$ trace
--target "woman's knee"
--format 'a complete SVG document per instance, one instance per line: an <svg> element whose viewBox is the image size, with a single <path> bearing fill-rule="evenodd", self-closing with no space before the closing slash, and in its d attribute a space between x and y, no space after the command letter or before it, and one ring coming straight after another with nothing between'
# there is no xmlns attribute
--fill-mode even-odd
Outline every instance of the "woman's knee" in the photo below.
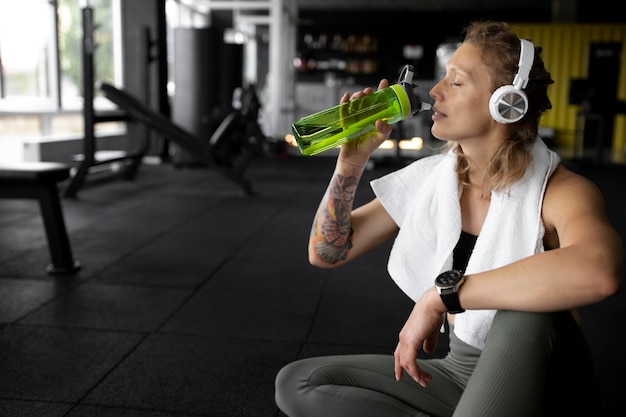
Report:
<svg viewBox="0 0 626 417"><path fill-rule="evenodd" d="M322 406L326 396L318 388L332 381L332 366L330 367L331 371L327 372L324 370L329 369L328 362L333 357L313 357L298 360L290 363L282 367L277 374L275 378L275 401L279 408L286 414L290 416L297 416L314 414L314 410Z"/></svg>
<svg viewBox="0 0 626 417"><path fill-rule="evenodd" d="M299 387L302 386L302 381L307 379L303 377L304 372L302 361L296 361L283 366L276 375L275 382L275 399L276 403L281 410L286 413L297 403L296 399L299 395Z"/></svg>
<svg viewBox="0 0 626 417"><path fill-rule="evenodd" d="M551 346L556 335L557 329L557 313L545 313L499 310L495 316L487 340L487 344L496 340L502 343L507 343L515 345L522 343L547 343L547 346Z"/></svg>

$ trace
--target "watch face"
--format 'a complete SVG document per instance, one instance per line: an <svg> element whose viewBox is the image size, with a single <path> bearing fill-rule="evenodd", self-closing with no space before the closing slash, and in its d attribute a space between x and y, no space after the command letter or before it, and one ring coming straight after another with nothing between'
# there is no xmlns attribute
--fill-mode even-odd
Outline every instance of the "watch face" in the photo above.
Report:
<svg viewBox="0 0 626 417"><path fill-rule="evenodd" d="M438 276L436 280L436 286L447 287L453 286L459 282L462 277L462 272L455 270L451 270L443 273Z"/></svg>

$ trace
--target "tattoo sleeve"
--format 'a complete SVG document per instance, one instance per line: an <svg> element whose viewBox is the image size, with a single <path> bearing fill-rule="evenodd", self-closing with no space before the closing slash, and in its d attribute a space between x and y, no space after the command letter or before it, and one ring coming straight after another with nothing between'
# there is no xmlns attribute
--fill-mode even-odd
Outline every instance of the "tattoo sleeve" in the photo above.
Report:
<svg viewBox="0 0 626 417"><path fill-rule="evenodd" d="M323 261L333 264L346 259L348 252L352 247L351 213L359 178L355 176L344 176L336 173L332 179L324 199L317 214L311 235L314 242L317 254Z"/></svg>

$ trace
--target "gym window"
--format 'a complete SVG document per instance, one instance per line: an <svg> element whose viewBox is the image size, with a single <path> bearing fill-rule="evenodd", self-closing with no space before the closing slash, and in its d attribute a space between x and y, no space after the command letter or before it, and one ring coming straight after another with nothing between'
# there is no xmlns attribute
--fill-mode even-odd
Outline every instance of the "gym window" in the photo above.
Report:
<svg viewBox="0 0 626 417"><path fill-rule="evenodd" d="M102 79L121 86L122 63L121 38L119 19L121 0L0 0L0 146L11 139L17 140L36 137L55 137L83 135L82 101L82 11L85 6L93 7L95 24L99 25L93 35L94 42L98 45L94 56L95 79ZM109 108L112 104L101 97L97 97L94 104L96 108ZM118 130L122 127L103 124L102 128Z"/></svg>

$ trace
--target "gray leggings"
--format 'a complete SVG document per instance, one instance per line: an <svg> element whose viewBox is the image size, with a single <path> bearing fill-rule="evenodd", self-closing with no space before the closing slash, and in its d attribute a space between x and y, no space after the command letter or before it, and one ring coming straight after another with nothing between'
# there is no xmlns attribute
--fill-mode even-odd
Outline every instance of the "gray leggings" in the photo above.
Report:
<svg viewBox="0 0 626 417"><path fill-rule="evenodd" d="M343 417L352 415L362 417L426 416L483 417L521 417L562 415L575 416L597 415L600 407L590 355L579 327L568 312L554 313L534 313L498 311L482 352L462 342L450 331L450 350L445 358L418 360L419 366L432 374L433 378L425 389L405 375L399 383L393 376L394 358L390 355L352 355L309 358L290 363L280 370L276 378L276 403L283 412L291 417Z"/></svg>

